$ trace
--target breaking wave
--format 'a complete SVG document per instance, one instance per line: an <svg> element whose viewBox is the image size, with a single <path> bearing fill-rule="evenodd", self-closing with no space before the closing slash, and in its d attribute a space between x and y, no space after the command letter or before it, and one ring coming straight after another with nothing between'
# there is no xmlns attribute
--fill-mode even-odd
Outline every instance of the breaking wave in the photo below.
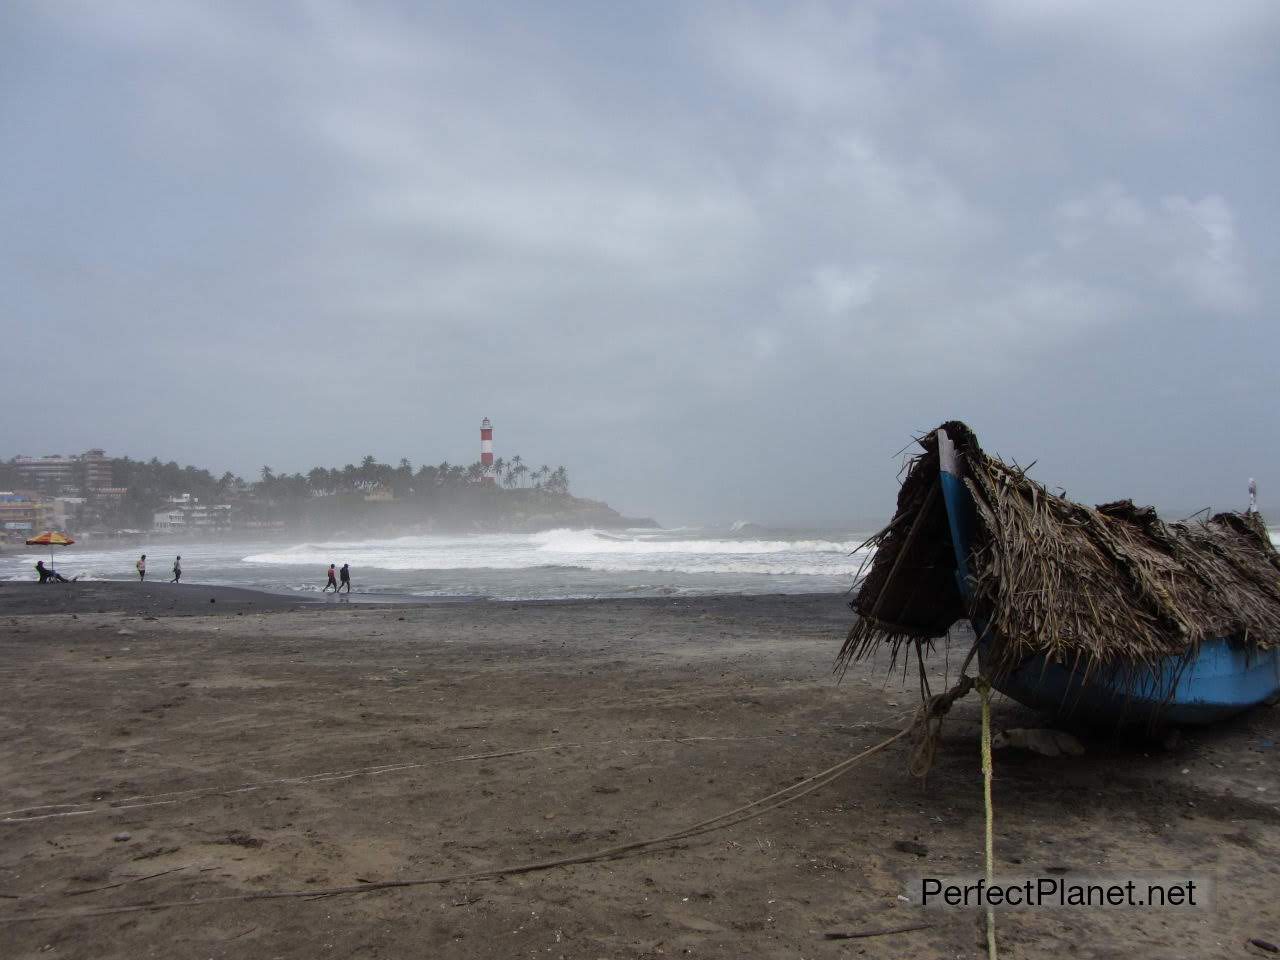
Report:
<svg viewBox="0 0 1280 960"><path fill-rule="evenodd" d="M864 557L852 554L859 542L823 539L761 540L727 537L689 538L687 530L673 537L673 531L612 531L559 529L532 534L481 535L460 537L426 536L370 541L307 543L243 557L243 563L257 565L312 565L323 568L332 562L348 562L354 567L388 570L510 569L553 567L622 572L730 573L847 576L855 572Z"/></svg>

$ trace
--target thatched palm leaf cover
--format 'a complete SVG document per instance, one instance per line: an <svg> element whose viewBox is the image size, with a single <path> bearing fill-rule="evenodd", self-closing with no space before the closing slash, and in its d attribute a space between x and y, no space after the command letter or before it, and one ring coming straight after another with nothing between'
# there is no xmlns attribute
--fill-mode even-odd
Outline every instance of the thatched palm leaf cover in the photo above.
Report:
<svg viewBox="0 0 1280 960"><path fill-rule="evenodd" d="M841 663L872 652L880 643L899 645L939 637L958 619L970 617L989 624L992 644L988 668L999 674L1037 653L1087 671L1099 668L1124 670L1172 656L1190 658L1203 640L1235 635L1258 650L1280 643L1280 558L1257 514L1221 513L1204 522L1164 523L1151 508L1137 508L1128 500L1091 508L1051 494L1019 470L983 453L969 427L953 421L942 426L956 446L960 472L976 503L977 521L969 562L974 601L968 608L955 582L956 563L939 478L936 430L919 439L923 451L910 463L893 521L871 541L877 552L853 606L859 615L840 653Z"/></svg>

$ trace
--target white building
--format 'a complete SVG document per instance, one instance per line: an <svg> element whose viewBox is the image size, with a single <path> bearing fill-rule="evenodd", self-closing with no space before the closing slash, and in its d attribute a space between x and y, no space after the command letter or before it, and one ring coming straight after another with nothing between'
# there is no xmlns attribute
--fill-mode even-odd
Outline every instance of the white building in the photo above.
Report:
<svg viewBox="0 0 1280 960"><path fill-rule="evenodd" d="M157 532L209 532L229 529L231 525L231 506L227 504L202 504L188 493L170 500L165 509L154 513L153 518L153 529Z"/></svg>

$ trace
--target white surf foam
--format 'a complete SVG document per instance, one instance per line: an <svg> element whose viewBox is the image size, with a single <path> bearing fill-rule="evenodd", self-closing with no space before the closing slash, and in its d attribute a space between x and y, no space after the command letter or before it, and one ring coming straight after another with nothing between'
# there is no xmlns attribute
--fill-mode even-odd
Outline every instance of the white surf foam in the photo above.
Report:
<svg viewBox="0 0 1280 960"><path fill-rule="evenodd" d="M595 571L706 573L733 573L840 576L855 573L864 556L851 555L859 543L830 540L762 540L719 538L671 539L666 531L612 531L559 529L533 534L510 534L461 537L407 537L377 541L310 543L244 556L242 562L255 565L313 565L322 569L332 562L348 562L354 567L394 570L497 569L526 569L536 567L573 567Z"/></svg>

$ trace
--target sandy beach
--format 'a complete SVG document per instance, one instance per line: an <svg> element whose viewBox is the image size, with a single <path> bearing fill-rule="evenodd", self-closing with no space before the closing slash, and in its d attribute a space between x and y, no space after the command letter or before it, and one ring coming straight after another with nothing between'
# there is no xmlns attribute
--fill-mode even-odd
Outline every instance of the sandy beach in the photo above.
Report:
<svg viewBox="0 0 1280 960"><path fill-rule="evenodd" d="M983 869L977 697L957 704L927 783L910 777L902 742L874 755L837 783L756 819L660 851L499 879L304 899L222 902L104 916L77 915L107 907L411 879L572 855L674 830L767 795L884 739L904 726L919 694L883 661L858 665L837 685L830 668L851 614L842 595L379 606L299 601L224 587L84 583L62 588L5 585L0 591L0 955L7 957L905 957L980 957L981 924L974 912L922 910L900 898L913 875L973 876ZM1275 761L1280 711L1270 707L1208 731L1187 733L1176 746L1090 740L1086 756L1064 760L1001 752L996 761L997 870L1008 875L1184 875L1214 879L1213 906L1198 910L1035 910L999 914L1002 957L1266 957L1250 938L1280 942L1280 780ZM996 702L996 727L1034 726L1034 717L1007 701ZM922 925L926 928L852 940L825 940L829 932L869 932Z"/></svg>

